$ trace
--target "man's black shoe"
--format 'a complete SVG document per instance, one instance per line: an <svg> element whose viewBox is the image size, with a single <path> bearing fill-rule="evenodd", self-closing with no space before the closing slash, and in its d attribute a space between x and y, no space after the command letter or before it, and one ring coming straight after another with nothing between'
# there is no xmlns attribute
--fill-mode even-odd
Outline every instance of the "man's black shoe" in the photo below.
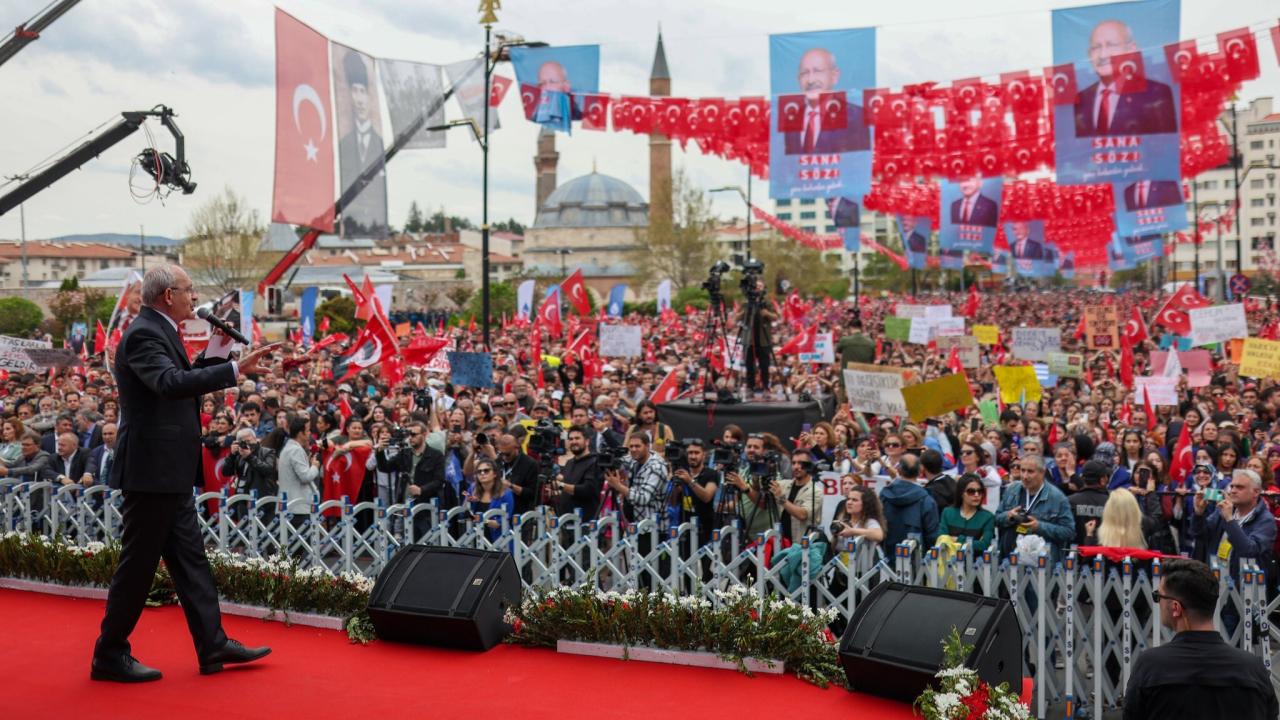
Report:
<svg viewBox="0 0 1280 720"><path fill-rule="evenodd" d="M200 673L206 675L220 672L225 664L235 664L251 662L270 654L271 648L266 646L253 648L247 648L237 641L233 640L228 640L227 644L207 657L202 659L200 663Z"/></svg>
<svg viewBox="0 0 1280 720"><path fill-rule="evenodd" d="M93 658L91 666L91 679L95 680L128 683L147 682L161 679L162 673L158 670L143 665L130 655L115 659Z"/></svg>

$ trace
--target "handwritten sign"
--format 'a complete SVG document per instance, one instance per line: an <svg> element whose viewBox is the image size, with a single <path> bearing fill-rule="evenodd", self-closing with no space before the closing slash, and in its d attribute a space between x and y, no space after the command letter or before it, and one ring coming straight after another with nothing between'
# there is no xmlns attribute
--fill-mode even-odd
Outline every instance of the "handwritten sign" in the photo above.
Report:
<svg viewBox="0 0 1280 720"><path fill-rule="evenodd" d="M1087 347L1094 349L1115 349L1119 347L1119 332L1118 313L1115 306L1096 306L1085 309L1085 322Z"/></svg>
<svg viewBox="0 0 1280 720"><path fill-rule="evenodd" d="M1248 338L1244 340L1241 357L1239 375L1256 378L1267 378L1280 376L1280 342L1255 338Z"/></svg>
<svg viewBox="0 0 1280 720"><path fill-rule="evenodd" d="M24 351L34 364L39 368L64 367L80 362L78 355L70 349L66 348L53 349L49 348L26 348Z"/></svg>
<svg viewBox="0 0 1280 720"><path fill-rule="evenodd" d="M883 416L907 416L907 409L903 396L903 378L900 370L889 368L880 370L844 369L843 374L847 398L851 410Z"/></svg>
<svg viewBox="0 0 1280 720"><path fill-rule="evenodd" d="M605 357L639 357L643 354L642 349L641 327L637 325L606 325L602 324L599 328L600 356Z"/></svg>
<svg viewBox="0 0 1280 720"><path fill-rule="evenodd" d="M962 335L960 336L941 336L937 338L938 347L940 351L949 356L949 352L953 347L958 349L958 355L963 368L978 368L980 363L980 352L977 338Z"/></svg>
<svg viewBox="0 0 1280 720"><path fill-rule="evenodd" d="M909 340L912 320L908 318L896 317L884 317L884 323L885 337L890 340L905 341Z"/></svg>
<svg viewBox="0 0 1280 720"><path fill-rule="evenodd" d="M1079 354L1055 353L1047 354L1048 373L1060 377L1081 377L1083 370L1083 356Z"/></svg>
<svg viewBox="0 0 1280 720"><path fill-rule="evenodd" d="M973 335L979 344L984 345L995 345L999 343L999 327L992 325L975 325L973 328Z"/></svg>
<svg viewBox="0 0 1280 720"><path fill-rule="evenodd" d="M952 317L952 307L948 305L924 305L899 303L895 307L895 316L902 318L921 318L934 321Z"/></svg>
<svg viewBox="0 0 1280 720"><path fill-rule="evenodd" d="M911 419L916 422L941 415L955 410L967 408L972 404L973 400L969 385L964 375L956 372L939 379L902 388L901 392Z"/></svg>
<svg viewBox="0 0 1280 720"><path fill-rule="evenodd" d="M33 372L42 368L25 350L30 349L48 349L52 347L50 342L31 340L0 335L0 369L22 372Z"/></svg>
<svg viewBox="0 0 1280 720"><path fill-rule="evenodd" d="M1061 351L1060 328L1013 328L1012 333L1011 349L1014 358L1036 361L1046 361L1049 353Z"/></svg>
<svg viewBox="0 0 1280 720"><path fill-rule="evenodd" d="M815 337L814 352L808 353L800 353L798 357L799 361L803 363L807 363L830 364L835 362L834 353L833 333L829 332L825 333L816 333Z"/></svg>
<svg viewBox="0 0 1280 720"><path fill-rule="evenodd" d="M1149 397L1152 406L1177 406L1178 402L1175 378L1168 378L1161 376L1139 376L1134 378L1135 388L1135 398L1142 399Z"/></svg>
<svg viewBox="0 0 1280 720"><path fill-rule="evenodd" d="M954 317L952 318L946 318L935 321L933 326L935 338L964 336L965 332L965 319L962 317Z"/></svg>
<svg viewBox="0 0 1280 720"><path fill-rule="evenodd" d="M1019 403L1024 401L1033 402L1040 400L1042 393L1042 389L1034 368L1030 366L997 366L993 368L999 387L1001 400L1007 404Z"/></svg>
<svg viewBox="0 0 1280 720"><path fill-rule="evenodd" d="M1188 377L1188 387L1193 388L1204 387L1208 385L1211 379L1212 369L1212 359L1208 350L1189 350L1175 353L1178 359L1177 370L1166 371L1172 352L1156 351L1151 352L1151 373L1175 377L1185 370Z"/></svg>
<svg viewBox="0 0 1280 720"><path fill-rule="evenodd" d="M1190 323L1192 340L1193 344L1198 346L1214 344L1236 338L1243 338L1249 336L1243 303L1230 304L1191 309L1187 313Z"/></svg>
<svg viewBox="0 0 1280 720"><path fill-rule="evenodd" d="M932 337L933 323L929 320L925 318L911 318L911 326L908 341L913 344L927 344Z"/></svg>

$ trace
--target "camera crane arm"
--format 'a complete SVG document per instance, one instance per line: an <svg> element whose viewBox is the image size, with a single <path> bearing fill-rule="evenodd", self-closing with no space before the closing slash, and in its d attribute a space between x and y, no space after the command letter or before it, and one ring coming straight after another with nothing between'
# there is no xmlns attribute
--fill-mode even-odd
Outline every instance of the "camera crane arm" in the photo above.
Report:
<svg viewBox="0 0 1280 720"><path fill-rule="evenodd" d="M120 120L97 136L85 141L39 172L24 179L20 185L0 197L0 217L53 184L71 172L133 134L148 117L157 117L175 138L176 158L169 159L180 183L187 194L196 187L183 178L186 172L185 151L185 138L173 120L174 114L170 108L159 105L150 110L122 112ZM154 165L148 170L154 172Z"/></svg>
<svg viewBox="0 0 1280 720"><path fill-rule="evenodd" d="M14 29L13 33L0 43L0 66L13 57L27 45L39 38L42 31L81 1L79 0L59 0L36 15L27 22L19 25Z"/></svg>

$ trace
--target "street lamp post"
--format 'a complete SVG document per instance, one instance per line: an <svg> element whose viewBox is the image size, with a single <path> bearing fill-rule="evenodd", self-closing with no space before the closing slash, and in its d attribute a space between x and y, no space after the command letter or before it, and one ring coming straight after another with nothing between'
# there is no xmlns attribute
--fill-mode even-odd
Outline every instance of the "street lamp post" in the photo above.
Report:
<svg viewBox="0 0 1280 720"><path fill-rule="evenodd" d="M751 192L751 174L748 169L748 177L747 188L745 192L741 186L726 186L712 189L708 191L712 193L723 192L737 192L743 200L746 207L746 257L749 262L751 259L751 240L752 208L750 190Z"/></svg>

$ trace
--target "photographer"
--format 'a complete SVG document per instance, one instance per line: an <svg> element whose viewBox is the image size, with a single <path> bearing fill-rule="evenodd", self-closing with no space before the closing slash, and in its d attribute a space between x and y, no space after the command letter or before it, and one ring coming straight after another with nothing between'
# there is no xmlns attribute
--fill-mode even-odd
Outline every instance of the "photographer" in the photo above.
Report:
<svg viewBox="0 0 1280 720"><path fill-rule="evenodd" d="M810 451L798 448L792 455L793 479L785 479L773 485L776 502L782 511L782 538L791 540L791 545L775 555L772 562L772 566L782 566L780 576L789 592L794 592L802 582L801 572L803 547L800 542L819 518L823 494L812 476L816 468ZM820 538L809 545L810 579L816 578L822 569L824 556L829 544L826 535L818 530Z"/></svg>
<svg viewBox="0 0 1280 720"><path fill-rule="evenodd" d="M277 465L278 490L288 497L288 511L292 513L300 513L293 518L296 526L306 519L312 499L316 494L316 481L320 475L320 465L319 458L308 454L310 443L310 419L304 415L292 418L288 426L289 437L279 454Z"/></svg>
<svg viewBox="0 0 1280 720"><path fill-rule="evenodd" d="M235 485L237 492L248 494L256 491L258 498L278 495L278 486L276 460L276 452L260 446L254 430L249 428L242 428L236 432L236 439L231 446L231 451L227 456L221 472L226 476L236 478ZM275 512L274 506L270 506L263 513L263 523L268 522Z"/></svg>
<svg viewBox="0 0 1280 720"><path fill-rule="evenodd" d="M378 449L376 456L376 466L379 471L396 474L393 496L396 500L410 498L418 502L427 502L433 498L440 498L440 509L452 508L458 504L461 495L454 493L451 498L444 492L446 486L444 469L445 461L443 454L427 445L426 425L415 420L407 425L408 437L407 451L388 445ZM415 516L414 527L415 538L429 532L433 519L430 512L420 512Z"/></svg>
<svg viewBox="0 0 1280 720"><path fill-rule="evenodd" d="M745 537L753 539L759 533L771 528L780 520L779 511L774 500L773 487L782 477L776 458L766 457L764 436L753 432L746 440L745 453L738 471L725 473L725 482L738 492L737 506L739 515L743 518Z"/></svg>
<svg viewBox="0 0 1280 720"><path fill-rule="evenodd" d="M477 448L472 457L482 454L495 461L502 479L510 489L514 497L515 514L522 514L534 510L540 502L538 483L539 468L538 463L522 451L520 444L513 435L507 434L498 435L495 442L482 434L477 439Z"/></svg>
<svg viewBox="0 0 1280 720"><path fill-rule="evenodd" d="M621 503L624 516L628 522L636 522L648 518L658 519L662 509L662 492L668 480L667 467L661 458L652 453L649 437L642 432L631 437L628 443L629 456L622 461L620 469L606 471L604 475L608 487Z"/></svg>
<svg viewBox="0 0 1280 720"><path fill-rule="evenodd" d="M672 462L672 476L677 482L671 493L678 504L679 523L688 522L693 516L698 518L698 546L710 542L712 531L715 525L714 499L718 488L718 473L706 466L707 452L703 440L695 438L684 441L683 458L672 459L669 452L668 460ZM667 447L674 449L679 447L673 443Z"/></svg>
<svg viewBox="0 0 1280 720"><path fill-rule="evenodd" d="M562 457L562 469L556 480L555 510L557 515L571 514L580 509L584 520L595 519L599 507L603 476L599 466L599 456L591 452L586 434L582 428L575 427L569 430L567 442L568 453Z"/></svg>

